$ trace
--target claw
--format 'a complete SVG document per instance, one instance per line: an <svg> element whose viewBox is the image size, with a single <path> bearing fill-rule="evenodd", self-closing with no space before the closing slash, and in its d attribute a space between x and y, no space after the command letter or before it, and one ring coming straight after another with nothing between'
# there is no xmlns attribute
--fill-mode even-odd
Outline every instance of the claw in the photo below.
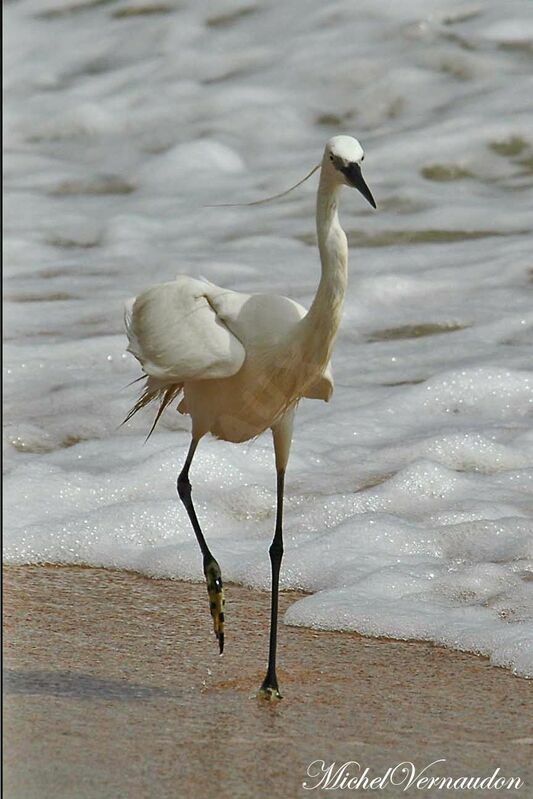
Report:
<svg viewBox="0 0 533 799"><path fill-rule="evenodd" d="M220 654L223 654L224 644L224 611L225 603L224 592L220 568L217 562L213 558L204 565L204 572L206 579L210 605L210 610L213 621L215 634L218 641Z"/></svg>
<svg viewBox="0 0 533 799"><path fill-rule="evenodd" d="M272 673L270 669L269 669L258 692L257 698L271 702L275 702L283 698L279 690L277 678L275 671Z"/></svg>
<svg viewBox="0 0 533 799"><path fill-rule="evenodd" d="M283 698L279 691L278 687L268 686L262 686L258 692L258 698L264 700L271 702L275 702L280 700Z"/></svg>

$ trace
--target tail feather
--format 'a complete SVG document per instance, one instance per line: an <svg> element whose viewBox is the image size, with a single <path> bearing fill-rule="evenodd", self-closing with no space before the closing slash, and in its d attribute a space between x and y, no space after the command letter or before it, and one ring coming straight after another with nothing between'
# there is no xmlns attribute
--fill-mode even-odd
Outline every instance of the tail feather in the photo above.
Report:
<svg viewBox="0 0 533 799"><path fill-rule="evenodd" d="M179 396L183 388L183 384L179 383L168 385L155 380L151 377L147 377L143 392L130 410L120 426L126 424L138 411L147 406L152 402L159 400L159 407L154 421L145 441L149 439L155 428L163 412L172 401Z"/></svg>
<svg viewBox="0 0 533 799"><path fill-rule="evenodd" d="M146 379L146 375L142 373L142 375L125 385L124 388L127 388L141 381Z"/></svg>

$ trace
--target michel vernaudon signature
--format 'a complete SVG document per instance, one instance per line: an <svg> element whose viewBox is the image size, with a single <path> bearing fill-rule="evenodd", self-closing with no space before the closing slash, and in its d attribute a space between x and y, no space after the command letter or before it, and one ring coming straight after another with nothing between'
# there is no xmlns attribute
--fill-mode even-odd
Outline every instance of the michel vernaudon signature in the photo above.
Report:
<svg viewBox="0 0 533 799"><path fill-rule="evenodd" d="M524 781L518 776L509 777L500 774L501 770L498 766L492 774L483 776L453 776L431 775L431 770L438 764L446 763L446 759L437 759L419 770L411 761L403 761L389 768L381 775L370 775L370 767L364 767L356 760L348 761L338 766L335 762L327 764L322 760L318 759L309 764L306 774L309 779L303 781L302 787L307 790L360 790L365 791L381 790L390 786L401 787L405 792L410 788L426 791L430 789L445 790L518 790L523 787Z"/></svg>

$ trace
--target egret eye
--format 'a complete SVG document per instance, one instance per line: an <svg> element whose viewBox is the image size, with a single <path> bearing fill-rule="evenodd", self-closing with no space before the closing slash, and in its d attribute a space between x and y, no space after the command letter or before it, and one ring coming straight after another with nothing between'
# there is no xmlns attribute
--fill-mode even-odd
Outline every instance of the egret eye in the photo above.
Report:
<svg viewBox="0 0 533 799"><path fill-rule="evenodd" d="M332 162L333 160L333 155L334 154L330 153L329 157Z"/></svg>

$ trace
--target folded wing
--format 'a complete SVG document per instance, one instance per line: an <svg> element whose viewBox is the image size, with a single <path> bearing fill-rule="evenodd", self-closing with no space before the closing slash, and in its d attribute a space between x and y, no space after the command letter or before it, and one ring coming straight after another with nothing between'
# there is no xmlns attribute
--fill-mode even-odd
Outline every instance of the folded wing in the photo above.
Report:
<svg viewBox="0 0 533 799"><path fill-rule="evenodd" d="M138 359L147 375L165 382L222 378L236 374L244 362L246 353L242 344L219 317L209 299L216 287L206 282L185 276L180 276L174 281L153 286L125 305L125 322L129 343L128 350Z"/></svg>

